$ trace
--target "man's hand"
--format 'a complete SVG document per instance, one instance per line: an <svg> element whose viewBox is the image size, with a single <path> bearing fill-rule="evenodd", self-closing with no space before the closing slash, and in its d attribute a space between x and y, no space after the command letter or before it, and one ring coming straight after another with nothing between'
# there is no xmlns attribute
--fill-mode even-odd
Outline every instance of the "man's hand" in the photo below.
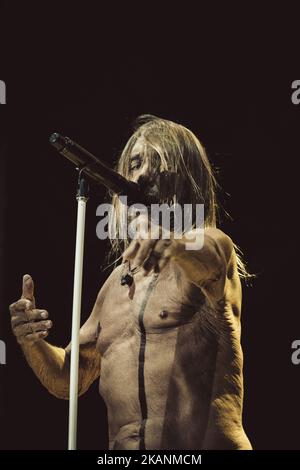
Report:
<svg viewBox="0 0 300 470"><path fill-rule="evenodd" d="M12 331L20 344L34 342L41 340L48 336L48 331L52 326L52 320L46 320L48 317L48 311L41 309L36 309L34 295L34 284L30 275L23 275L23 281L22 294L21 299L11 304L9 308L11 316Z"/></svg>
<svg viewBox="0 0 300 470"><path fill-rule="evenodd" d="M216 228L208 228L203 232L196 230L192 230L184 234L182 238L174 238L174 233L164 232L164 228L156 226L156 231L154 230L154 237L147 218L144 215L137 218L137 236L130 244L123 254L123 262L130 260L133 266L143 266L145 276L152 269L156 272L160 272L168 263L172 259L184 272L188 280L198 286L204 289L207 294L211 299L218 300L223 298L227 271L230 262L232 262L233 245L231 239L220 230Z"/></svg>
<svg viewBox="0 0 300 470"><path fill-rule="evenodd" d="M178 240L175 240L173 233L161 227L156 225L148 219L146 215L140 215L136 221L136 238L132 240L129 246L123 253L123 262L130 260L133 266L143 266L144 270L144 275L147 275L152 269L157 273L163 269L171 259L178 256L179 247Z"/></svg>

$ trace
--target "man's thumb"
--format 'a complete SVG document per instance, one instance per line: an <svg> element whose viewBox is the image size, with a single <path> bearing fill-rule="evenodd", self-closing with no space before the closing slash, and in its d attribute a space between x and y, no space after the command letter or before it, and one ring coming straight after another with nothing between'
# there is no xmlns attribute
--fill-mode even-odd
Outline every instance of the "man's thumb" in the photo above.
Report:
<svg viewBox="0 0 300 470"><path fill-rule="evenodd" d="M27 274L23 276L22 296L23 299L31 300L30 301L34 302L34 284L32 279L30 275Z"/></svg>

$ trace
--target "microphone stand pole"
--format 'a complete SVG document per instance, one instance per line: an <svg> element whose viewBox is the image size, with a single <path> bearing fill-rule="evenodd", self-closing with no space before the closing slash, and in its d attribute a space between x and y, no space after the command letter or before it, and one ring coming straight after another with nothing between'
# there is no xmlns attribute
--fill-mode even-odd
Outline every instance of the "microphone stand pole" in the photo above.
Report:
<svg viewBox="0 0 300 470"><path fill-rule="evenodd" d="M78 389L79 343L80 317L81 311L82 280L85 224L86 205L88 198L88 185L82 174L97 183L105 186L119 196L125 194L128 199L128 204L136 203L138 201L142 203L149 203L149 196L145 197L144 192L137 183L129 181L117 172L112 169L85 149L67 137L64 137L57 133L53 133L50 137L50 142L56 149L61 154L73 163L79 171L78 188L76 199L78 203L77 219L75 261L73 295L72 329L71 338L71 356L70 371L69 414L68 450L76 450L77 429Z"/></svg>
<svg viewBox="0 0 300 470"><path fill-rule="evenodd" d="M69 396L69 418L68 441L68 450L76 450L77 434L78 391L79 356L79 336L81 312L82 282L84 246L85 224L86 206L88 199L88 184L82 175L83 168L79 170L78 187L76 198L77 200L77 220L76 237L75 260L74 276L73 295L72 324L71 343L70 383Z"/></svg>

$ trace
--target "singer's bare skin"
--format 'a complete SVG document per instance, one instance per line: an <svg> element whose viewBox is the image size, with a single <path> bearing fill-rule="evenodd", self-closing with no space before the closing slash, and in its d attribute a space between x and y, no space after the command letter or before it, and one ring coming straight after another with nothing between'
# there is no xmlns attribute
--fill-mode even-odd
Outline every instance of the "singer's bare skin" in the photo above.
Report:
<svg viewBox="0 0 300 470"><path fill-rule="evenodd" d="M150 240L133 240L123 255L123 263L114 270L101 289L90 317L80 330L80 359L79 394L84 393L95 379L100 377L100 391L108 410L110 449L251 449L251 445L244 431L242 422L243 382L242 372L243 357L240 341L241 287L238 273L236 255L231 239L217 228L207 228L205 232L203 249L187 251L184 243L191 243L190 239ZM25 275L23 281L22 298L10 306L13 330L30 366L49 392L60 398L68 399L70 345L65 349L52 346L45 340L52 325L46 312L35 307L32 277ZM131 180L138 181L141 175L148 177L147 160L131 168ZM120 278L129 261L134 271L132 286L121 285ZM132 151L133 156L138 153L143 142L139 141Z"/></svg>
<svg viewBox="0 0 300 470"><path fill-rule="evenodd" d="M22 348L28 362L37 376L46 388L56 397L68 399L69 393L69 359L70 349L65 349L53 346L43 339L47 337L52 326L52 321L48 319L49 313L43 309L36 309L34 294L34 284L30 275L23 275L22 297L16 302L10 305L11 321L13 332ZM79 388L79 394L83 394L89 387L94 380L99 376L100 366L100 356L94 351L95 341L93 345L87 344L83 341L81 342L80 353Z"/></svg>

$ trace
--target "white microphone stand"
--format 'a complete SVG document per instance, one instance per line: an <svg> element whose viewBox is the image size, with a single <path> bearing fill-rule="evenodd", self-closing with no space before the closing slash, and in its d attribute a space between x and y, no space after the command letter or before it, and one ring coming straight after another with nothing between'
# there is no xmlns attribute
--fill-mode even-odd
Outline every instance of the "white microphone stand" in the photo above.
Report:
<svg viewBox="0 0 300 470"><path fill-rule="evenodd" d="M72 325L71 344L70 382L69 403L69 420L68 443L68 450L76 450L77 432L78 391L79 356L79 336L81 312L82 281L83 267L84 243L86 205L88 198L88 184L82 175L83 167L79 172L77 198L77 219L76 238L75 261L74 277L73 296Z"/></svg>

